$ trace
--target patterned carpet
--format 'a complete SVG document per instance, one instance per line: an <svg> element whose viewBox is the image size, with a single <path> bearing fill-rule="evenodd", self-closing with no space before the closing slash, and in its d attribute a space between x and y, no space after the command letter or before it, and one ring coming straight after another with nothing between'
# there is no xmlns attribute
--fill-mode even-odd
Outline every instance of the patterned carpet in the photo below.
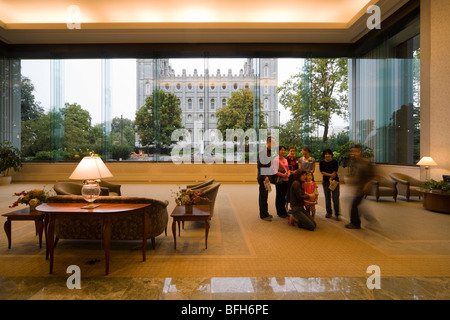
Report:
<svg viewBox="0 0 450 320"><path fill-rule="evenodd" d="M204 223L187 221L177 240L177 250L174 250L170 218L167 236L163 234L156 238L156 250L148 249L146 262L142 262L140 241L125 241L113 242L112 246L109 277L157 278L174 277L184 278L221 277L367 277L367 266L378 265L383 275L393 277L450 277L450 216L424 210L419 201L407 202L401 199L396 203L389 199L377 202L371 199L364 201L363 230L349 230L344 228L348 215L348 208L351 192L343 186L341 199L343 222L324 218L323 198L319 204L316 219L318 227L313 232L289 226L285 219L278 218L273 209L274 220L270 222L260 220L258 214L258 185L222 185L217 199L215 216L212 218L207 250L204 245ZM40 250L32 222L13 221L12 249L8 249L5 231L0 231L0 276L48 277L49 264L45 257L45 247ZM54 275L65 276L68 265L79 265L84 277L102 276L104 272L104 256L101 241L83 241L61 240L55 250ZM170 192L178 187L171 185L131 185L123 185L122 193L130 196L141 195L169 201L169 215L175 205ZM35 187L35 185L13 185L0 188L0 213L9 212L8 205L13 202L13 192ZM270 196L269 207L274 208L275 191ZM366 220L371 215L373 219Z"/></svg>

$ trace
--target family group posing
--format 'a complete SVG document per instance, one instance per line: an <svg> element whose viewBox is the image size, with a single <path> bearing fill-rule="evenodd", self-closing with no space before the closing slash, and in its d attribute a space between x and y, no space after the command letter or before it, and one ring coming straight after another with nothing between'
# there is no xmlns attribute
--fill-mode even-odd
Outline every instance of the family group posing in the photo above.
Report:
<svg viewBox="0 0 450 320"><path fill-rule="evenodd" d="M260 218L267 221L272 221L272 215L269 214L268 207L268 196L270 188L270 183L274 183L276 188L276 212L279 217L288 219L288 223L292 225L297 224L299 228L302 228L313 231L316 227L315 216L315 207L318 197L318 186L314 181L315 159L310 156L310 149L306 147L302 149L303 156L300 159L295 157L295 147L290 147L287 151L285 146L279 146L279 151L277 156L273 158L271 154L271 148L274 143L274 138L270 137L267 140L266 150L262 150L259 155L258 161L259 207ZM340 220L339 190L338 165L337 161L332 158L333 154L331 150L327 149L323 151L323 160L320 161L319 166L323 178L322 182L326 205L326 218L332 218L332 201L336 219ZM267 168L278 168L272 172ZM289 154L285 157L286 150Z"/></svg>

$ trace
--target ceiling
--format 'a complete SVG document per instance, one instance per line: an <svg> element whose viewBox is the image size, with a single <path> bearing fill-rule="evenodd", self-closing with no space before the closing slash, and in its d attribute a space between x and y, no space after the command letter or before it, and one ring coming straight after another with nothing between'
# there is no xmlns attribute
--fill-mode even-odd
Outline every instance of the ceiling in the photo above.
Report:
<svg viewBox="0 0 450 320"><path fill-rule="evenodd" d="M354 43L370 31L365 24L372 14L365 11L372 3L380 7L382 22L410 0L264 0L191 0L187 1L173 0L158 1L154 0L38 0L0 0L0 41L9 44L82 44L105 43L278 43Z"/></svg>

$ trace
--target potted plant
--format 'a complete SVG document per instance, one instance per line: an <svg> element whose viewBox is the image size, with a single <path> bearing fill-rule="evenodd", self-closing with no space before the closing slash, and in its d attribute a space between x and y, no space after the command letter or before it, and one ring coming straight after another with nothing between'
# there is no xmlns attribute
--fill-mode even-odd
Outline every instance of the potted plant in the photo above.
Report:
<svg viewBox="0 0 450 320"><path fill-rule="evenodd" d="M362 156L369 159L373 157L373 150L369 147L361 143L357 143L356 141L350 140L345 144L339 147L336 152L336 159L341 167L345 168L349 167L349 174L351 177L354 173L354 169L352 165L352 160L350 152L353 146L359 146L362 152ZM346 179L344 175L344 181L348 180L348 174Z"/></svg>
<svg viewBox="0 0 450 320"><path fill-rule="evenodd" d="M443 181L445 180L438 181L431 179L427 181L425 181L423 186L427 191L439 193L443 193L450 194L450 187L448 183L449 182Z"/></svg>
<svg viewBox="0 0 450 320"><path fill-rule="evenodd" d="M10 141L5 141L2 143L0 143L0 184L7 184L11 183L12 178L9 174L9 170L12 169L17 172L22 166L23 158L21 151L17 148L14 147Z"/></svg>

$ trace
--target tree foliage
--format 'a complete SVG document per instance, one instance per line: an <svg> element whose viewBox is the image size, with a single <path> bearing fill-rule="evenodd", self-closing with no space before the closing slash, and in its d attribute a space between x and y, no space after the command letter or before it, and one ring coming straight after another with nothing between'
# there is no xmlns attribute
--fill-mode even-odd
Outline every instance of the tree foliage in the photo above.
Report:
<svg viewBox="0 0 450 320"><path fill-rule="evenodd" d="M21 121L34 120L38 120L43 113L44 109L41 105L41 103L35 100L34 92L35 88L33 84L29 78L22 76L21 81Z"/></svg>
<svg viewBox="0 0 450 320"><path fill-rule="evenodd" d="M88 143L90 135L89 131L91 127L91 117L88 111L82 109L81 105L74 103L73 104L65 103L65 108L60 111L62 116L64 129L64 148L70 150L77 148L81 148L85 147Z"/></svg>
<svg viewBox="0 0 450 320"><path fill-rule="evenodd" d="M221 108L216 112L217 122L217 129L222 133L223 137L226 137L226 129L242 129L245 133L245 131L254 127L254 96L252 91L247 88L233 92L226 105ZM264 114L261 110L260 117L260 128L266 128L267 125L264 119Z"/></svg>
<svg viewBox="0 0 450 320"><path fill-rule="evenodd" d="M293 116L293 120L305 127L311 132L318 126L324 128L323 137L323 141L326 143L328 139L329 128L331 124L331 119L334 114L346 118L348 114L348 70L347 59L311 59L305 65L302 72L293 76L288 80L284 82L282 86L277 89L280 96L280 102L285 108L290 110Z"/></svg>
<svg viewBox="0 0 450 320"><path fill-rule="evenodd" d="M135 124L141 145L146 146L155 145L164 146L162 145L168 146L172 144L171 137L173 130L182 128L181 112L182 113L177 96L169 92L167 94L162 90L157 90L145 100L145 104L136 113Z"/></svg>
<svg viewBox="0 0 450 320"><path fill-rule="evenodd" d="M104 123L92 125L92 119L90 113L77 103L65 103L64 108L60 110L45 113L39 102L35 101L34 92L34 86L30 80L24 77L22 81L22 110L21 133L21 149L24 156L30 160L79 160L85 155L89 155L89 150L100 154L106 145L104 139L107 139L108 148L111 152L114 159L127 159L134 150L135 138L134 124L131 119L112 118L110 136L104 137Z"/></svg>

